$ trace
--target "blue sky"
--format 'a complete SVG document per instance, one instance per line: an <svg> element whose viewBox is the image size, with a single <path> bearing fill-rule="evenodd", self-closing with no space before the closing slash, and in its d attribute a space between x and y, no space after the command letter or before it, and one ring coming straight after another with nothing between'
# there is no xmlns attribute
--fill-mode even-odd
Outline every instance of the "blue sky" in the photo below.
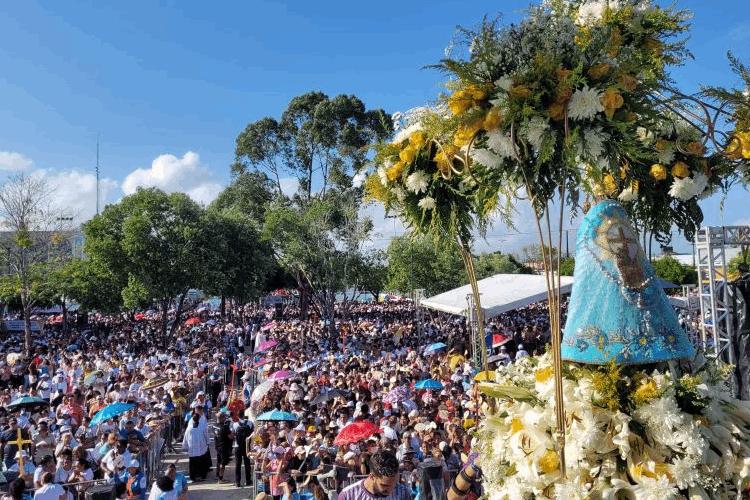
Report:
<svg viewBox="0 0 750 500"><path fill-rule="evenodd" d="M101 137L103 196L113 202L139 185L150 184L186 191L200 201L209 201L229 179L235 137L247 123L269 115L278 116L292 97L310 90L321 90L329 94L354 93L370 107L381 107L390 112L411 108L432 99L440 90L441 74L421 68L440 59L457 25L473 26L485 15L502 11L508 22L518 18L527 0L407 2L386 1L372 2L271 2L243 1L207 3L194 1L68 2L5 2L0 8L0 175L21 168L48 176L59 189L60 202L82 219L94 212L93 170L97 135ZM673 73L683 88L695 89L698 83L725 84L735 83L724 56L728 49L750 62L750 18L743 0L683 1L679 5L696 13L689 46L696 59ZM718 198L703 202L708 224L750 223L749 192L737 189L731 193L721 213ZM499 226L490 233L489 247L514 249L532 239ZM392 221L376 220L383 243L400 229ZM375 219L383 215L373 208Z"/></svg>

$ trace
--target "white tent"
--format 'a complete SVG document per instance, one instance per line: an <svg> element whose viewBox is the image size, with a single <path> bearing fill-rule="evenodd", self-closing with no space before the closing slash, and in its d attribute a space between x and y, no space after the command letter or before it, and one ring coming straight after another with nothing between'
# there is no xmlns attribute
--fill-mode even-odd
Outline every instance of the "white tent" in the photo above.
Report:
<svg viewBox="0 0 750 500"><path fill-rule="evenodd" d="M513 310L547 299L547 292L545 276L539 275L512 274L498 274L478 281L482 308L485 313L485 318L492 318L505 312ZM420 301L421 305L428 308L457 315L466 315L468 307L466 296L472 292L469 284ZM563 294L570 293L573 281L573 277L561 276L561 290Z"/></svg>

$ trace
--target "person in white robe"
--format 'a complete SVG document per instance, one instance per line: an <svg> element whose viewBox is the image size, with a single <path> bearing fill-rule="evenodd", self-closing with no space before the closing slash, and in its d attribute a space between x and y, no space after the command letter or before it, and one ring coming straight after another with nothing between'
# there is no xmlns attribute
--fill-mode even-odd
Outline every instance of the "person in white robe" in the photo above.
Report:
<svg viewBox="0 0 750 500"><path fill-rule="evenodd" d="M200 423L200 415L194 413L191 419L192 425L188 425L182 443L183 451L187 452L189 459L189 475L192 481L198 481L205 480L208 474L211 464L208 428Z"/></svg>

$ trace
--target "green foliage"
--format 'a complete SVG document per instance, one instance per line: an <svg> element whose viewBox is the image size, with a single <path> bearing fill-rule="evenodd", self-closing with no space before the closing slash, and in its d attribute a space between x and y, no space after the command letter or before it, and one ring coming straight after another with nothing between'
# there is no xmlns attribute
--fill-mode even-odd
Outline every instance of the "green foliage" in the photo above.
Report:
<svg viewBox="0 0 750 500"><path fill-rule="evenodd" d="M443 248L436 247L433 239L424 237L399 236L391 241L386 251L388 262L386 289L407 293L415 289L425 289L427 296L443 292L462 285L466 280L466 274L462 258L456 244L450 244Z"/></svg>
<svg viewBox="0 0 750 500"><path fill-rule="evenodd" d="M475 271L478 279L486 278L496 274L532 274L533 270L527 266L517 261L513 255L509 254L504 254L499 252L481 254L475 258Z"/></svg>
<svg viewBox="0 0 750 500"><path fill-rule="evenodd" d="M97 310L105 312L117 312L122 305L122 297L116 280L112 274L100 263L90 259L72 259L62 267L52 274L52 287L57 296L57 300L72 300L78 303L83 310Z"/></svg>
<svg viewBox="0 0 750 500"><path fill-rule="evenodd" d="M729 274L739 273L738 265L743 264L750 265L750 248L742 248L739 254L731 259L727 264Z"/></svg>
<svg viewBox="0 0 750 500"><path fill-rule="evenodd" d="M258 171L238 173L230 183L209 206L209 210L220 211L235 211L243 215L255 224L257 228L262 227L263 219L267 205L271 202L274 196L272 192L273 184L265 173Z"/></svg>
<svg viewBox="0 0 750 500"><path fill-rule="evenodd" d="M236 140L235 161L232 172L239 174L246 172L249 167L265 171L275 180L278 194L282 195L281 176L283 172L289 172L296 176L299 182L299 194L306 201L314 195L313 178L318 171L322 179L321 193L332 187L343 189L351 187L351 175L366 164L368 145L386 137L392 129L391 118L382 110L366 110L364 103L354 95L341 95L331 98L321 92L310 92L293 98L279 120L268 117L249 124Z"/></svg>
<svg viewBox="0 0 750 500"><path fill-rule="evenodd" d="M133 310L146 307L150 304L152 299L146 286L142 283L133 275L129 275L127 285L121 290L122 303L125 309Z"/></svg>
<svg viewBox="0 0 750 500"><path fill-rule="evenodd" d="M671 256L665 256L654 260L652 263L657 276L667 281L669 281L677 285L696 283L697 277L696 271L690 266L684 265Z"/></svg>
<svg viewBox="0 0 750 500"><path fill-rule="evenodd" d="M560 274L563 276L573 276L575 267L575 259L572 257L566 257L561 259L560 266Z"/></svg>

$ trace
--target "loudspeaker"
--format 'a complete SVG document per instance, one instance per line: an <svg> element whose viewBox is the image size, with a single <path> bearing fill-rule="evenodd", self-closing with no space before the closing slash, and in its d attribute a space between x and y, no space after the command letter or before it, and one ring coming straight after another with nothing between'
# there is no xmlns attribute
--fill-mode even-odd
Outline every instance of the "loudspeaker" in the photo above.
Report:
<svg viewBox="0 0 750 500"><path fill-rule="evenodd" d="M102 485L96 485L92 486L86 491L85 496L85 500L111 500L113 497L113 485L109 484Z"/></svg>
<svg viewBox="0 0 750 500"><path fill-rule="evenodd" d="M281 320L282 319L283 311L283 304L281 303L276 303L274 307L275 307L275 314L274 318L277 320Z"/></svg>

